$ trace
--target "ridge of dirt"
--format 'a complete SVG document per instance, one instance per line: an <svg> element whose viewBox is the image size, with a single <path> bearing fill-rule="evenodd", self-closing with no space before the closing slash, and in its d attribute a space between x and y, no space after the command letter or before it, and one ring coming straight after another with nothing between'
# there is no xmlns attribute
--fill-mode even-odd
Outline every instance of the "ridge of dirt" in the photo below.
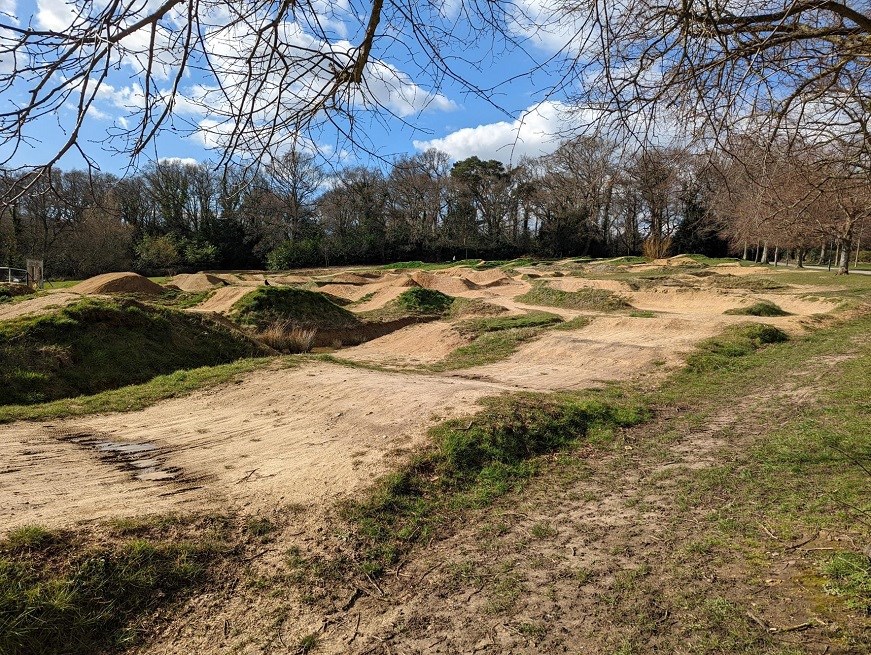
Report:
<svg viewBox="0 0 871 655"><path fill-rule="evenodd" d="M164 288L141 275L131 272L122 272L118 273L107 273L90 278L70 288L71 292L83 294L132 293L136 293L148 295L160 295L164 293Z"/></svg>

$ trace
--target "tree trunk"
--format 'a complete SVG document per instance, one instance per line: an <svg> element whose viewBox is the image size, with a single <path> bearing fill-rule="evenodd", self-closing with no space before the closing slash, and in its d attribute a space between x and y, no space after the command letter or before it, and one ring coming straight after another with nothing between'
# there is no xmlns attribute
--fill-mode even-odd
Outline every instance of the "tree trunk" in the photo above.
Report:
<svg viewBox="0 0 871 655"><path fill-rule="evenodd" d="M825 242L821 245L819 261L818 259L817 266L819 266L823 264L826 258L826 244Z"/></svg>
<svg viewBox="0 0 871 655"><path fill-rule="evenodd" d="M799 248L797 254L797 268L804 268L804 260L805 252L804 248Z"/></svg>
<svg viewBox="0 0 871 655"><path fill-rule="evenodd" d="M778 266L779 250L779 246L775 246L774 259L774 266L776 267Z"/></svg>
<svg viewBox="0 0 871 655"><path fill-rule="evenodd" d="M748 244L746 240L744 242L742 259L746 261L748 258Z"/></svg>
<svg viewBox="0 0 871 655"><path fill-rule="evenodd" d="M763 249L761 258L759 263L766 264L770 263L769 262L768 247L768 243L766 240L763 245Z"/></svg>

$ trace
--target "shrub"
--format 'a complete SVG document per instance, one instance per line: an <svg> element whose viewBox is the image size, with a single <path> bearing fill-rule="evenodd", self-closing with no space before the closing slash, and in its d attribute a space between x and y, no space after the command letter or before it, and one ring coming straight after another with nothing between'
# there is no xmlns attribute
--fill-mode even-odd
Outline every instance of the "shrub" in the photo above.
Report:
<svg viewBox="0 0 871 655"><path fill-rule="evenodd" d="M309 352L315 335L317 331L315 328L307 328L301 327L289 320L277 320L270 323L257 333L257 339L274 349L284 353L296 354Z"/></svg>

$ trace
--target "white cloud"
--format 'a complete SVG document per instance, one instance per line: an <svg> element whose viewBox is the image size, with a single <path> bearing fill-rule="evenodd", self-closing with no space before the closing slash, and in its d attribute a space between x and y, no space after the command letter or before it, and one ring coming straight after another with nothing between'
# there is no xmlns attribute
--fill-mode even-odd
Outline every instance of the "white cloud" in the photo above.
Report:
<svg viewBox="0 0 871 655"><path fill-rule="evenodd" d="M163 157L159 158L158 162L162 164L176 164L184 166L196 166L200 163L197 159L189 157Z"/></svg>
<svg viewBox="0 0 871 655"><path fill-rule="evenodd" d="M444 137L423 141L416 140L412 143L420 151L433 148L446 152L456 161L476 155L482 159L496 159L507 163L518 161L523 155L535 157L552 152L560 145L560 135L569 125L568 107L561 102L546 101L527 108L515 121L502 121L458 130Z"/></svg>

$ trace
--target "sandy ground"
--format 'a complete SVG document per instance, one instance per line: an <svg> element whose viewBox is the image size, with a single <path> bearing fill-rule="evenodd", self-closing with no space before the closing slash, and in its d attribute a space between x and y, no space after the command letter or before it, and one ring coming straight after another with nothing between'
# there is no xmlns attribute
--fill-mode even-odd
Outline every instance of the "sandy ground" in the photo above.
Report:
<svg viewBox="0 0 871 655"><path fill-rule="evenodd" d="M56 291L30 299L12 303L0 303L0 320L7 320L30 315L37 315L50 313L60 308L73 303L83 298L81 294L65 291Z"/></svg>
<svg viewBox="0 0 871 655"><path fill-rule="evenodd" d="M357 361L376 361L382 364L395 364L406 365L432 363L441 360L454 350L468 342L449 323L441 321L408 326L393 333L358 346L343 350L341 357Z"/></svg>
<svg viewBox="0 0 871 655"><path fill-rule="evenodd" d="M512 390L580 389L663 371L679 364L697 342L738 321L759 320L796 330L803 316L832 310L832 303L800 298L801 290L765 294L706 288L659 287L633 292L622 282L555 276L548 283L567 292L589 287L621 292L636 308L656 312L654 319L527 305L515 300L531 286L498 270L478 272L467 270L385 274L380 275L316 272L325 280L336 280L321 288L355 298L372 297L352 308L358 312L381 307L411 286L419 285L504 306L510 315L544 309L568 319L588 314L594 318L588 326L575 331L547 331L501 362L443 374L414 374L345 367L310 361L299 368L256 372L238 382L159 404L140 412L59 421L49 424L19 423L0 427L0 447L6 456L0 466L0 527L37 522L52 525L116 516L210 507L228 507L254 512L290 502L324 506L337 496L364 486L390 466L390 453L422 443L427 429L441 417L473 411L476 399ZM338 354L343 358L385 366L435 363L466 342L448 321L412 325ZM237 301L256 287L263 274L237 274L222 277L230 283L192 310L227 313ZM46 311L82 297L71 292L57 292L20 303L0 305L0 319ZM761 300L769 299L796 316L763 319L724 315L723 311Z"/></svg>
<svg viewBox="0 0 871 655"><path fill-rule="evenodd" d="M319 363L296 369L261 371L247 377L239 383L164 402L143 411L47 423L21 423L0 427L0 444L5 455L0 470L0 524L5 529L32 523L55 526L73 521L137 515L174 510L213 508L260 511L275 505L322 502L361 487L386 470L392 452L421 444L427 426L437 419L473 411L478 398L501 392L506 387L477 381L373 371Z"/></svg>

